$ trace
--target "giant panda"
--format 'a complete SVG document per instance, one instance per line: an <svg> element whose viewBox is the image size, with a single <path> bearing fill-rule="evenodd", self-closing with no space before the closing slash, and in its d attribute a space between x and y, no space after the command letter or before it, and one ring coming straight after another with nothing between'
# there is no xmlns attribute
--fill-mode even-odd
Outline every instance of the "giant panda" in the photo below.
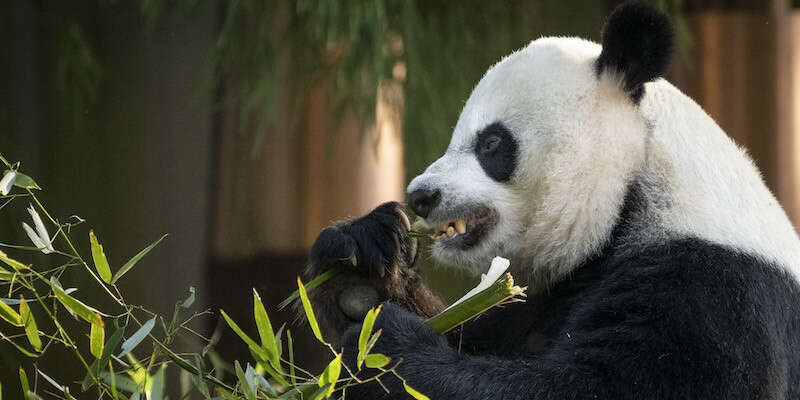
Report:
<svg viewBox="0 0 800 400"><path fill-rule="evenodd" d="M527 301L494 308L446 337L433 332L423 321L445 306L423 283L416 264L421 244L408 234L408 218L398 203L385 203L365 216L325 228L313 245L307 271L310 278L339 263L348 271L313 291L312 302L332 342L343 349L345 362L352 366L356 353L360 319L370 305L384 303L374 328L383 331L373 350L399 361L396 371L411 387L433 399L798 399L800 391L800 241L787 216L763 182L753 162L696 103L660 77L669 62L674 36L666 16L642 3L626 3L613 10L603 30L602 45L576 38L548 37L538 39L491 67L474 89L462 111L445 154L408 184L408 207L439 233L431 251L440 264L483 273L495 255L510 259L514 275L529 285ZM347 389L347 399L408 398L399 379L388 373L380 381ZM377 372L368 369L360 372L362 378ZM448 225L458 228L455 234L446 234Z"/></svg>

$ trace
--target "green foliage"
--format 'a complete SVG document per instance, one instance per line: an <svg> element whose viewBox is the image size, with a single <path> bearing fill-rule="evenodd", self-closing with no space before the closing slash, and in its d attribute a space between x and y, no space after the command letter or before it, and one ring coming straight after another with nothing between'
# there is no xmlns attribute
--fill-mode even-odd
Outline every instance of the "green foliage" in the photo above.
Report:
<svg viewBox="0 0 800 400"><path fill-rule="evenodd" d="M59 222L53 218L33 191L29 188L17 197L9 196L10 204L26 204L16 199L31 201L46 218L41 218L37 211L29 211L38 225L54 224L56 235L51 242L53 249L42 259L56 265L33 264L27 265L0 251L0 261L12 269L0 269L0 289L21 300L1 299L0 316L5 321L2 333L9 327L17 332L7 335L0 333L0 340L10 343L25 356L36 358L47 357L52 346L64 346L81 364L87 373L79 387L82 392L96 390L96 398L131 399L164 399L166 368L175 368L189 376L195 390L205 398L219 397L236 400L277 399L322 399L346 393L348 387L378 380L388 373L402 380L395 370L398 364L385 355L371 352L382 331L373 329L381 307L370 310L363 323L358 343L357 370L352 371L342 363L342 354L325 341L316 320L306 288L298 277L298 294L315 337L331 351L332 360L318 376L295 364L291 331L283 325L275 332L259 295L253 290L253 313L261 343L254 341L224 310L219 313L229 326L249 348L252 356L251 362L233 361L233 381L215 376L217 369L207 370L203 362L206 356L215 361L211 340L187 327L187 323L210 312L180 316L194 304L195 290L191 287L189 297L176 303L174 314L169 322L140 306L128 303L116 283L119 277L136 265L163 237L141 251L112 276L105 251L91 230L88 237L94 268L89 265L73 244L70 234L77 228ZM64 289L61 283L68 267L93 279L111 301L104 306L110 314L103 313L73 296L74 288ZM496 284L487 296L476 295L483 301L467 301L451 309L436 329L458 322L459 315L470 318L478 312L509 299L513 284L499 281L509 290L503 291ZM201 353L176 353L171 346L177 338L198 339L207 344ZM78 388L74 383L59 383L37 368L36 373L57 390L61 398L74 399L69 390ZM19 369L24 394L29 399L41 398L35 393L53 389L31 388L25 370ZM36 247L0 244L18 251L21 257L41 254ZM64 329L62 309L78 319L77 328ZM358 377L363 365L381 372L369 378ZM418 400L427 398L403 382L407 392ZM18 337L26 337L33 352L14 340ZM159 320L164 334L153 333ZM106 341L105 328L116 327ZM88 335L89 342L74 339ZM19 313L8 304L19 304ZM284 330L287 348L284 354Z"/></svg>

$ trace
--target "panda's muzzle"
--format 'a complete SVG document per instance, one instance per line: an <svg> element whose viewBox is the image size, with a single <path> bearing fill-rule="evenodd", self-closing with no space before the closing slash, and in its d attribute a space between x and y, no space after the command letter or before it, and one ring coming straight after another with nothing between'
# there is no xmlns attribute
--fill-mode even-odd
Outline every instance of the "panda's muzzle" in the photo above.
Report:
<svg viewBox="0 0 800 400"><path fill-rule="evenodd" d="M455 218L450 219L436 218L443 222L431 223L433 221L427 221L430 225L435 225L435 232L433 236L435 243L446 248L462 250L467 250L477 245L491 230L497 223L499 218L497 211L491 208L483 206L477 206L458 213L454 213Z"/></svg>

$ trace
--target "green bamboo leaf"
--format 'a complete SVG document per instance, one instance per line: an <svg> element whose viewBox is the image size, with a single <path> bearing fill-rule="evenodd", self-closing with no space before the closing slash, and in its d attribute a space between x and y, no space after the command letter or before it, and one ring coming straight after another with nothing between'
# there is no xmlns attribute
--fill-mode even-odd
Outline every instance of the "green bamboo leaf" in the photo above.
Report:
<svg viewBox="0 0 800 400"><path fill-rule="evenodd" d="M18 171L16 171L16 177L13 185L20 188L26 189L30 189L41 190L37 183L29 176Z"/></svg>
<svg viewBox="0 0 800 400"><path fill-rule="evenodd" d="M122 352L117 356L119 358L129 353L144 340L153 328L155 324L155 317L154 317L143 324L133 335L123 342L121 348Z"/></svg>
<svg viewBox="0 0 800 400"><path fill-rule="evenodd" d="M267 353L268 359L270 363L279 373L281 370L279 355L275 341L275 334L260 297L255 289L253 289L253 295L254 315L260 337L263 347Z"/></svg>
<svg viewBox="0 0 800 400"><path fill-rule="evenodd" d="M333 384L330 384L330 383L323 386L318 389L310 396L309 400L319 400L328 395L328 392L333 390Z"/></svg>
<svg viewBox="0 0 800 400"><path fill-rule="evenodd" d="M159 346L162 352L166 354L173 362L184 370L194 375L201 376L206 380L218 386L224 386L224 383L218 379L212 376L207 374L203 374L202 371L197 368L180 357L162 344L158 343Z"/></svg>
<svg viewBox="0 0 800 400"><path fill-rule="evenodd" d="M40 356L27 350L23 347L19 345L9 338L3 335L1 330L0 333L0 338L1 338L6 342L12 344L18 351L26 356L34 358Z"/></svg>
<svg viewBox="0 0 800 400"><path fill-rule="evenodd" d="M162 365L154 376L152 380L150 394L150 400L164 400L164 383L166 365Z"/></svg>
<svg viewBox="0 0 800 400"><path fill-rule="evenodd" d="M118 395L116 383L116 376L113 369L113 364L109 359L108 363L109 371L111 382L110 386L111 386L112 397L116 400L118 400Z"/></svg>
<svg viewBox="0 0 800 400"><path fill-rule="evenodd" d="M255 398L253 383L248 381L246 376L239 363L237 359L235 362L235 372L240 384L240 387L248 400L254 400Z"/></svg>
<svg viewBox="0 0 800 400"><path fill-rule="evenodd" d="M103 246L99 243L97 238L93 231L90 231L89 234L92 256L95 267L98 273L104 282L110 283L112 276L106 255L104 253Z"/></svg>
<svg viewBox="0 0 800 400"><path fill-rule="evenodd" d="M305 289L301 280L300 277L297 277L297 281L299 293L304 309L308 322L317 340L324 344L327 344L323 338L318 324L312 308Z"/></svg>
<svg viewBox="0 0 800 400"><path fill-rule="evenodd" d="M367 345L372 332L375 320L380 311L382 306L380 305L376 308L370 309L367 313L363 322L358 342L357 367L359 371L363 362L368 353L367 352Z"/></svg>
<svg viewBox="0 0 800 400"><path fill-rule="evenodd" d="M374 333L370 338L366 345L365 354L369 354L371 350L377 341L383 331L380 328L378 331L374 332Z"/></svg>
<svg viewBox="0 0 800 400"><path fill-rule="evenodd" d="M9 281L13 279L15 274L1 267L0 268L0 280Z"/></svg>
<svg viewBox="0 0 800 400"><path fill-rule="evenodd" d="M30 390L29 386L29 382L26 374L23 368L21 366L19 369L19 374L23 396L25 399L29 399L28 394Z"/></svg>
<svg viewBox="0 0 800 400"><path fill-rule="evenodd" d="M92 375L99 376L105 365L109 363L110 358L113 353L122 340L125 328L121 327L115 331L104 345L102 357L98 360L95 360L91 366L92 373L87 373L82 382L82 389L85 391L90 388L95 384L94 380L92 379Z"/></svg>
<svg viewBox="0 0 800 400"><path fill-rule="evenodd" d="M430 400L429 398L411 387L404 381L403 384L405 391L413 397L418 400Z"/></svg>
<svg viewBox="0 0 800 400"><path fill-rule="evenodd" d="M264 370L279 383L284 386L288 386L288 382L281 376L283 375L279 373L272 368L267 358L266 352L261 347L256 345L257 346L249 346L249 349L253 357Z"/></svg>
<svg viewBox="0 0 800 400"><path fill-rule="evenodd" d="M305 285L306 290L309 291L315 288L328 280L340 272L342 270L339 268L333 268L319 275L313 279ZM278 310L282 310L284 308L299 297L299 290L295 290L292 294L281 302L278 306Z"/></svg>
<svg viewBox="0 0 800 400"><path fill-rule="evenodd" d="M26 301L21 296L20 298L19 313L25 329L26 335L30 343L37 352L41 352L42 343L35 320Z"/></svg>
<svg viewBox="0 0 800 400"><path fill-rule="evenodd" d="M278 357L279 359L282 355L283 347L282 337L282 334L286 325L285 321L279 329L275 335L275 342L277 347L277 351Z"/></svg>
<svg viewBox="0 0 800 400"><path fill-rule="evenodd" d="M111 280L111 284L114 284L118 280L132 268L133 268L135 264L165 238L169 235L165 234L157 240L145 248L135 255L127 262L116 272Z"/></svg>
<svg viewBox="0 0 800 400"><path fill-rule="evenodd" d="M0 302L0 317L8 322L13 325L19 327L23 327L23 322L21 316L8 305L3 302Z"/></svg>
<svg viewBox="0 0 800 400"><path fill-rule="evenodd" d="M196 291L195 287L191 286L189 288L190 295L181 303L181 307L185 309L188 309L195 301L195 297Z"/></svg>
<svg viewBox="0 0 800 400"><path fill-rule="evenodd" d="M277 393L270 383L260 374L256 371L248 364L248 367L246 371L246 375L252 372L252 375L260 386L272 397L277 397L278 395Z"/></svg>
<svg viewBox="0 0 800 400"><path fill-rule="evenodd" d="M374 354L368 354L365 358L365 365L369 368L381 368L385 366L389 363L391 359L383 354L376 353Z"/></svg>
<svg viewBox="0 0 800 400"><path fill-rule="evenodd" d="M1 251L0 252L0 260L2 261L14 269L16 272L20 272L28 269L28 267L22 263L18 261L14 260L7 256L7 254Z"/></svg>
<svg viewBox="0 0 800 400"><path fill-rule="evenodd" d="M103 348L105 340L105 335L104 326L101 319L101 324L93 323L91 324L90 337L90 353L96 357L94 358L101 359L103 354Z"/></svg>
<svg viewBox="0 0 800 400"><path fill-rule="evenodd" d="M289 366L290 370L289 372L291 381L293 387L297 386L294 361L293 346L293 342L290 330L287 330L287 344L289 355Z"/></svg>
<svg viewBox="0 0 800 400"><path fill-rule="evenodd" d="M58 383L53 379L40 370L37 369L38 374L39 374L49 383L63 393L66 393L65 388L65 387Z"/></svg>
<svg viewBox="0 0 800 400"><path fill-rule="evenodd" d="M266 357L266 355L258 344L247 335L224 311L225 310L220 310L220 312L226 322L229 326L248 346L257 348L262 350L262 352Z"/></svg>
<svg viewBox="0 0 800 400"><path fill-rule="evenodd" d="M119 374L115 374L112 376L111 372L107 371L103 371L98 377L108 385L113 385L116 389L132 393L140 389L140 385L138 384L132 379L127 376Z"/></svg>
<svg viewBox="0 0 800 400"><path fill-rule="evenodd" d="M88 322L94 324L102 324L102 320L99 312L95 309L70 296L62 289L60 284L54 276L51 276L50 282L56 297L62 305L75 315L76 315Z"/></svg>
<svg viewBox="0 0 800 400"><path fill-rule="evenodd" d="M318 384L321 387L325 386L329 384L330 386L326 394L326 397L330 397L333 392L335 385L338 380L341 370L341 362L342 354L340 353L331 361L320 376Z"/></svg>

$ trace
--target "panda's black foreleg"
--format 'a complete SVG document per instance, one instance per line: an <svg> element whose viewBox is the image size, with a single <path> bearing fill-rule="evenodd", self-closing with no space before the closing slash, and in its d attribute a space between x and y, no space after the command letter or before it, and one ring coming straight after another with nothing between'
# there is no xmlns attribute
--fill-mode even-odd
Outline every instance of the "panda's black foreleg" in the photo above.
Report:
<svg viewBox="0 0 800 400"><path fill-rule="evenodd" d="M418 252L418 239L409 236L407 221L399 203L389 202L381 205L363 217L336 224L323 230L313 244L305 277L309 280L331 268L340 268L342 272L308 293L326 340L337 345L342 334L349 326L360 322L369 309L387 300L400 305L421 317L429 317L444 309L443 303L424 284L415 264Z"/></svg>

